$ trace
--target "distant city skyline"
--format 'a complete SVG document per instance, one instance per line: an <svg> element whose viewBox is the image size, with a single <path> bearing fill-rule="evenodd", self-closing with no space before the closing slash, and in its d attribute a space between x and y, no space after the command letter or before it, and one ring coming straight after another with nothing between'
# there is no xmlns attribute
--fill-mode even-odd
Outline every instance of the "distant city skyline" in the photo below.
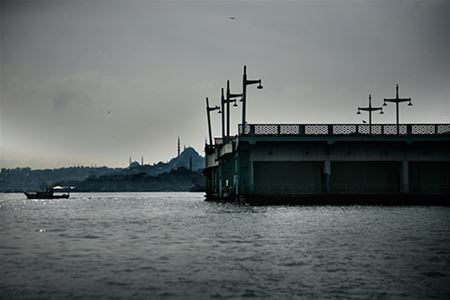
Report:
<svg viewBox="0 0 450 300"><path fill-rule="evenodd" d="M177 138L181 136L181 144L192 145L201 155L207 134L205 96L212 106L220 104L220 91L230 79L232 92L241 93L242 65L247 65L249 79L262 79L264 89L248 88L247 119L248 123L362 123L368 116L356 114L358 106L366 106L371 93L373 106L382 106L382 99L395 97L395 83L399 84L401 97L412 97L413 107L401 107L400 123L450 123L450 2L442 0L418 1L395 0L391 1L179 1L24 1L0 2L0 167L16 167L49 168L78 165L126 166L129 157L142 158L150 164L168 160L177 154ZM373 123L395 123L395 105L389 104L384 110L384 115L374 114ZM241 115L241 106L232 109L231 134L236 134ZM211 114L214 136L221 136L220 116L215 112Z"/></svg>

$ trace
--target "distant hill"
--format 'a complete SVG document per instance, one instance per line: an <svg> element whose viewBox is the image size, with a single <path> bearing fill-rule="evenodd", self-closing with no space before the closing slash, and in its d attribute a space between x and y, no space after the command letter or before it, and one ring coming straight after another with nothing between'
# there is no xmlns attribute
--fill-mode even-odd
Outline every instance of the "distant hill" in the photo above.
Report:
<svg viewBox="0 0 450 300"><path fill-rule="evenodd" d="M205 161L204 157L200 156L197 151L193 148L192 147L188 147L177 157L174 158L169 161L166 166L166 169L172 170L176 169L181 166L185 167L186 169L190 169L190 161L192 161L192 171L202 170L205 166Z"/></svg>
<svg viewBox="0 0 450 300"><path fill-rule="evenodd" d="M202 171L205 164L204 159L193 147L188 147L178 156L165 163L161 162L151 165L147 164L141 165L137 162L133 162L126 168L90 167L72 167L55 169L35 170L28 168L2 169L0 173L0 192L18 192L30 190L36 190L46 186L60 185L62 183L69 183L74 185L87 179L98 178L104 176L126 176L139 174L143 174L154 177L164 173L168 173L181 167L189 171L192 161L192 172Z"/></svg>
<svg viewBox="0 0 450 300"><path fill-rule="evenodd" d="M192 161L192 171L197 171L202 170L205 166L205 162L204 157L200 156L196 150L192 147L188 147L176 157L167 162L168 163L161 162L151 165L141 165L137 162L132 162L128 168L122 170L123 174L133 174L144 173L152 176L156 176L160 174L169 172L172 170L178 169L179 167L183 167L190 170L190 161Z"/></svg>
<svg viewBox="0 0 450 300"><path fill-rule="evenodd" d="M204 190L205 179L201 171L191 171L182 166L174 170L154 176L143 173L126 175L104 175L96 178L92 177L75 184L75 188L72 192L144 192L167 191L189 191L195 188L195 191Z"/></svg>

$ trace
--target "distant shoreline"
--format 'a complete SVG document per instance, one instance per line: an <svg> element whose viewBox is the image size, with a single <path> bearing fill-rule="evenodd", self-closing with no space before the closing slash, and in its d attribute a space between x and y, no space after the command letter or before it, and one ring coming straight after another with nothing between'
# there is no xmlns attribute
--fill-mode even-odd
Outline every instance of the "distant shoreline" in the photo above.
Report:
<svg viewBox="0 0 450 300"><path fill-rule="evenodd" d="M96 193L205 193L204 191L200 191L180 190L162 190L158 191L78 191L70 192L70 194L77 194ZM0 191L0 194L22 194L25 192L23 191Z"/></svg>

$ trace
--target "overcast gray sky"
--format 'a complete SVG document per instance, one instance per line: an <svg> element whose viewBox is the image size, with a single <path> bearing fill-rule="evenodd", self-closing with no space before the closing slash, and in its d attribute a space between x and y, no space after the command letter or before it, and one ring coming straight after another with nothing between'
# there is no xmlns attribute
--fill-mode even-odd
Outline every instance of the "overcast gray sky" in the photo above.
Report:
<svg viewBox="0 0 450 300"><path fill-rule="evenodd" d="M395 96L395 82L400 83L400 96L413 98L414 107L401 106L401 122L450 122L450 1L226 1L16 1L0 1L0 111L1 167L28 166L38 168L68 166L76 164L91 165L126 166L130 155L137 160L143 155L148 163L164 161L176 155L176 140L179 135L183 144L192 145L201 153L207 133L205 110L205 96L209 97L212 104L219 104L220 89L230 78L232 91L239 94L243 64L247 65L250 79L263 78L264 90L248 89L248 122L253 123L275 122L284 123L344 123L361 122L366 116L355 114L357 106L367 106L368 93L372 93L375 105L381 104L381 98ZM374 115L374 122L386 123L395 122L395 106L388 106L384 115ZM214 135L220 135L220 117L213 113ZM234 117L231 129L235 134L241 107L233 110Z"/></svg>

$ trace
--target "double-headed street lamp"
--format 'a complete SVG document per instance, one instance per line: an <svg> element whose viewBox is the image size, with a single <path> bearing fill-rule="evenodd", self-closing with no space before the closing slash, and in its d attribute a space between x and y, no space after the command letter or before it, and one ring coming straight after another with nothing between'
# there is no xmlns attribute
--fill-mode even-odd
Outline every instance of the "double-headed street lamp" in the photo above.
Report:
<svg viewBox="0 0 450 300"><path fill-rule="evenodd" d="M206 109L207 113L208 129L210 144L211 145L213 145L212 131L211 127L210 112L212 111L219 110L219 114L220 112L221 114L220 107L216 105L217 106L211 107L209 105L209 100L207 96L206 98Z"/></svg>
<svg viewBox="0 0 450 300"><path fill-rule="evenodd" d="M263 88L261 79L257 80L248 80L247 77L246 69L246 65L244 65L242 83L242 100L241 98L242 104L242 132L243 136L245 134L246 114L246 96L247 92L246 90L248 85L257 84L258 84L257 89L262 89Z"/></svg>
<svg viewBox="0 0 450 300"><path fill-rule="evenodd" d="M380 111L380 114L384 114L383 109L382 107L372 107L371 98L371 94L369 94L369 106L367 107L358 107L358 111L357 114L361 114L360 110L361 111L365 111L369 112L369 134L372 134L372 129L371 131L372 123L372 112L375 111Z"/></svg>
<svg viewBox="0 0 450 300"><path fill-rule="evenodd" d="M408 106L412 106L411 99L412 98L399 98L399 87L397 83L396 86L396 98L384 98L384 102L383 106L387 106L386 102L389 102L396 103L396 119L397 131L397 135L399 135L399 103L408 102L409 102Z"/></svg>

